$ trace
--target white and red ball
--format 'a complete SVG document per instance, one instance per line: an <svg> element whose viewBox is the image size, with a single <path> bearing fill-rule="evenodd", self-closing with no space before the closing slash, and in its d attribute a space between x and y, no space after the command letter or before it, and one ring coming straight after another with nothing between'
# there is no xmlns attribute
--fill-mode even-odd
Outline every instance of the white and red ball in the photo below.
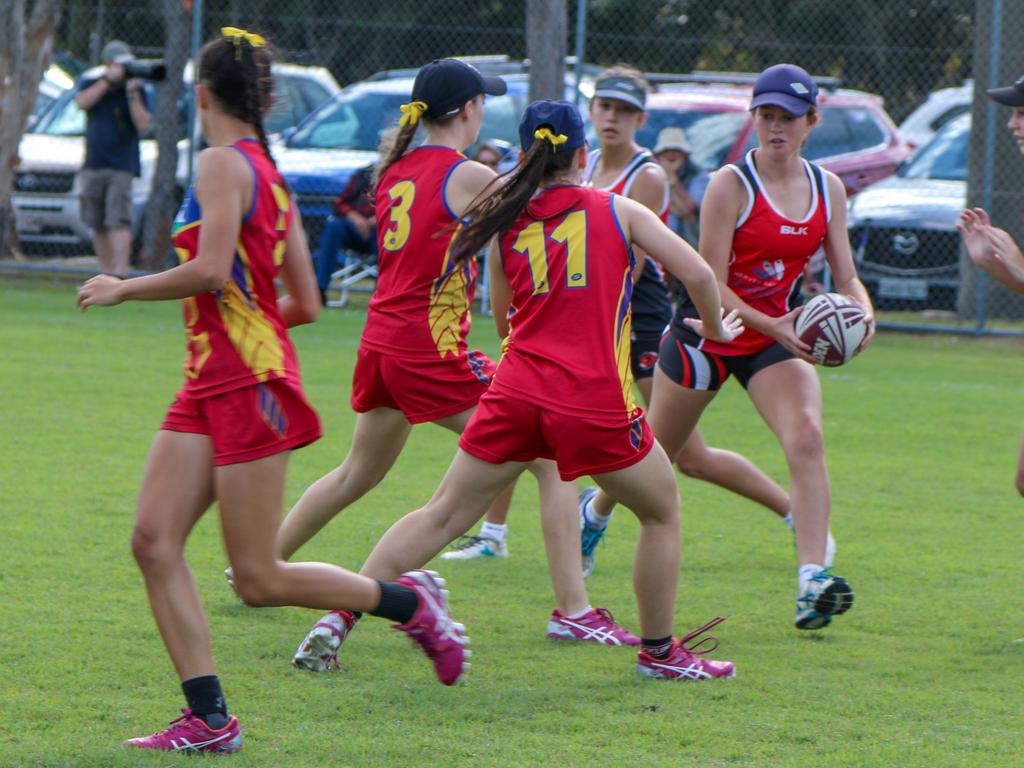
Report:
<svg viewBox="0 0 1024 768"><path fill-rule="evenodd" d="M865 336L867 329L864 309L847 296L836 293L823 293L812 298L797 317L794 325L797 336L811 348L811 355L818 364L830 367L842 365L851 360Z"/></svg>

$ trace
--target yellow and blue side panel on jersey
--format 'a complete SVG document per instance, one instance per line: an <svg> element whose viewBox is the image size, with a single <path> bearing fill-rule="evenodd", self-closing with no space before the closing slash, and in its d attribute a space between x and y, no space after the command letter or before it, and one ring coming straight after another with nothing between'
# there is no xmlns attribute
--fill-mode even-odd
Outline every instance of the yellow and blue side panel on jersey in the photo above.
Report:
<svg viewBox="0 0 1024 768"><path fill-rule="evenodd" d="M275 223L275 228L278 238L273 248L272 257L274 266L278 267L282 264L287 245L286 240L291 202L288 192L278 184L272 182L271 187L277 209L277 215Z"/></svg>
<svg viewBox="0 0 1024 768"><path fill-rule="evenodd" d="M271 375L283 373L285 368L285 354L283 344L275 328L260 310L253 291L249 258L242 244L238 242L235 261L232 266L231 278L220 292L218 304L222 320L230 341L244 363L259 381L266 381Z"/></svg>
<svg viewBox="0 0 1024 768"><path fill-rule="evenodd" d="M433 341L440 357L458 354L463 321L470 308L468 287L472 281L472 266L468 259L456 264L451 257L451 241L446 251L441 274L433 283L428 312L428 323Z"/></svg>
<svg viewBox="0 0 1024 768"><path fill-rule="evenodd" d="M632 289L631 270L627 269L624 273L621 290L617 302L617 311L615 317L615 326L613 330L614 354L627 413L632 413L635 407L633 392L633 381L631 369L631 301Z"/></svg>

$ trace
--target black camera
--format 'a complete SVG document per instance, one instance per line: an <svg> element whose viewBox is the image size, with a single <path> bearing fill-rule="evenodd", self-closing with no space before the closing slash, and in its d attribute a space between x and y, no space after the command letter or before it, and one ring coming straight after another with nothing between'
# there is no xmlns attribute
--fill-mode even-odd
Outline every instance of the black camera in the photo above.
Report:
<svg viewBox="0 0 1024 768"><path fill-rule="evenodd" d="M115 59L116 63L124 65L126 79L142 79L155 82L159 82L164 80L166 76L166 66L162 60L140 60L128 56Z"/></svg>

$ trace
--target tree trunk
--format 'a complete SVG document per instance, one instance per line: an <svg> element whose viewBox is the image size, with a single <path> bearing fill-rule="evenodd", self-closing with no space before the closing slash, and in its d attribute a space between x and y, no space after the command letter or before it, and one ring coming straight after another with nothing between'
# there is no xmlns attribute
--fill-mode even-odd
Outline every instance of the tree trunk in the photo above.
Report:
<svg viewBox="0 0 1024 768"><path fill-rule="evenodd" d="M526 38L527 54L530 61L530 100L545 99L565 99L564 73L567 48L567 10L565 0L527 0L526 13Z"/></svg>
<svg viewBox="0 0 1024 768"><path fill-rule="evenodd" d="M43 74L51 59L53 37L60 15L56 0L35 0L26 20L26 0L7 0L0 4L0 257L19 253L13 208L11 202L15 169L18 163L17 149L32 110Z"/></svg>
<svg viewBox="0 0 1024 768"><path fill-rule="evenodd" d="M148 269L167 268L171 251L171 226L181 200L181 191L175 178L179 155L177 146L179 121L177 106L181 97L183 79L182 75L190 50L191 11L186 11L182 0L163 0L166 35L164 57L167 73L166 79L160 84L152 122L158 147L158 156L149 198L145 210L142 234L142 246L138 259L139 265Z"/></svg>

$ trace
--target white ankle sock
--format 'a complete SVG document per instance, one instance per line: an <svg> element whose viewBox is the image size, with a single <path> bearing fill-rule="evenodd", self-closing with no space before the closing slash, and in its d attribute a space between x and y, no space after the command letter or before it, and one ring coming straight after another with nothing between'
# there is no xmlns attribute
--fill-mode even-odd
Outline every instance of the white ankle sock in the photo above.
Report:
<svg viewBox="0 0 1024 768"><path fill-rule="evenodd" d="M605 528L609 523L614 509L606 515L599 514L594 506L593 499L587 503L584 509L584 514L587 524L593 528Z"/></svg>
<svg viewBox="0 0 1024 768"><path fill-rule="evenodd" d="M794 523L792 515L792 512L788 512L782 519L784 523L788 526L790 530L795 530Z"/></svg>
<svg viewBox="0 0 1024 768"><path fill-rule="evenodd" d="M493 539L499 543L504 543L507 533L507 524L494 524L486 521L481 524L480 535Z"/></svg>
<svg viewBox="0 0 1024 768"><path fill-rule="evenodd" d="M567 618L577 620L582 618L593 610L592 606L588 604L584 609L578 612L568 615Z"/></svg>
<svg viewBox="0 0 1024 768"><path fill-rule="evenodd" d="M798 583L802 589L807 582L819 573L824 570L824 566L818 564L808 563L800 566L798 570Z"/></svg>

